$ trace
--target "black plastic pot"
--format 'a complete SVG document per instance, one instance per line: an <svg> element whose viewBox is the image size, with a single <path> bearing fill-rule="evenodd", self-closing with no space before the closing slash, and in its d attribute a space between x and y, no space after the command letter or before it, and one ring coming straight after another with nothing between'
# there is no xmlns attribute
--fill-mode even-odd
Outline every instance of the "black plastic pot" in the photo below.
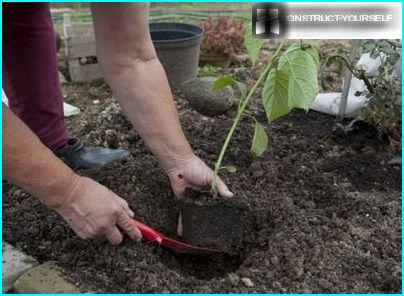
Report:
<svg viewBox="0 0 404 296"><path fill-rule="evenodd" d="M166 72L170 84L172 88L179 88L183 82L191 78L196 77L198 70L200 44L203 36L203 29L194 25L179 23L152 23L150 26L150 32L158 57L162 64Z"/></svg>

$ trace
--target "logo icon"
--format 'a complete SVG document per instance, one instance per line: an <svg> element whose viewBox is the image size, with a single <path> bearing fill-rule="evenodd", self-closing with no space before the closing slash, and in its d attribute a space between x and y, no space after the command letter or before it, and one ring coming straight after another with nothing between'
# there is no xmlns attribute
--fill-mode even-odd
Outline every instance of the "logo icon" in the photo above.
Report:
<svg viewBox="0 0 404 296"><path fill-rule="evenodd" d="M268 38L275 39L284 37L286 29L286 19L284 15L284 8L281 4L277 3L257 3L259 4L254 4L252 12L252 28L253 36L259 38Z"/></svg>

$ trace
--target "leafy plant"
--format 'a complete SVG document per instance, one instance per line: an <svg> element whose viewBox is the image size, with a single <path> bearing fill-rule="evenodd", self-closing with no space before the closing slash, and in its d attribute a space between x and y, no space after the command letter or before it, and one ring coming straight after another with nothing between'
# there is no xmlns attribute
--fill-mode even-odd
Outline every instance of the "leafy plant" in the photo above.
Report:
<svg viewBox="0 0 404 296"><path fill-rule="evenodd" d="M401 95L401 78L392 74L396 63L400 57L401 47L401 43L387 40L370 40L362 42L362 48L364 53L369 53L371 58L380 58L381 64L378 69L378 74L374 77L369 77L365 69L359 68L349 62L345 55L337 54L330 55L324 63L327 65L338 60L343 62L347 67L353 76L363 81L367 88L365 91L356 93L356 95L365 95L369 100L368 105L361 110L358 119L367 121L373 124L378 130L380 134L387 134L391 144L400 150L401 148L401 105L400 101Z"/></svg>
<svg viewBox="0 0 404 296"><path fill-rule="evenodd" d="M199 69L198 76L202 77L209 76L215 76L217 73L217 67L208 64L206 65L205 65L200 68Z"/></svg>
<svg viewBox="0 0 404 296"><path fill-rule="evenodd" d="M246 108L256 93L259 86L264 83L261 95L262 99L262 104L265 110L267 117L269 123L287 114L294 108L299 108L308 110L318 91L317 73L319 68L319 57L316 49L311 45L302 42L293 44L284 52L281 52L285 42L281 41L278 47L254 84L249 88L241 82L236 80L230 75L219 77L214 84L214 89L218 89L230 85L237 85L242 94L238 107L236 116L230 128L215 164L215 172L212 181L212 194L217 195L216 188L217 176L227 149L238 124L242 118ZM251 152L257 157L261 156L265 151L268 145L268 137L263 126L254 118L255 128L251 148ZM263 44L262 40L253 38L251 34L251 23L246 31L244 42L250 57L254 65L258 59L261 48Z"/></svg>
<svg viewBox="0 0 404 296"><path fill-rule="evenodd" d="M204 34L201 46L202 53L209 54L215 54L226 57L230 57L235 54L239 54L245 52L243 41L246 28L244 20L233 20L226 16L220 16L217 18L210 18L202 22L202 26L204 29Z"/></svg>

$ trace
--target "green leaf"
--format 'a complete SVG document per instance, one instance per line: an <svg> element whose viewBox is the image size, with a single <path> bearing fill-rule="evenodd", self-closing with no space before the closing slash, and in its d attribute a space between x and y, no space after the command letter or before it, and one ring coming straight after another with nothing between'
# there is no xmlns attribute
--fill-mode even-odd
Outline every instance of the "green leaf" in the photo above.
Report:
<svg viewBox="0 0 404 296"><path fill-rule="evenodd" d="M279 59L278 68L270 71L267 77L262 94L263 105L267 115L268 121L270 122L287 114L295 107L301 108L307 110L311 105L318 91L317 71L319 64L318 53L312 46L303 45L296 43L289 47Z"/></svg>
<svg viewBox="0 0 404 296"><path fill-rule="evenodd" d="M311 50L301 48L300 44L294 44L279 58L278 65L278 70L288 73L288 105L289 109L295 108L295 107L308 110L315 98L315 97L319 90L317 76L317 71L318 67L315 58L312 57L316 52L314 48Z"/></svg>
<svg viewBox="0 0 404 296"><path fill-rule="evenodd" d="M221 76L214 82L213 87L213 89L216 90L223 88L227 86L231 86L235 81L233 77L230 75L223 75L225 76Z"/></svg>
<svg viewBox="0 0 404 296"><path fill-rule="evenodd" d="M247 88L245 84L241 82L234 79L233 76L229 75L225 75L220 77L215 81L213 85L213 89L216 90L223 88L227 86L234 86L235 83L237 87L241 94L241 99L244 99L247 93Z"/></svg>
<svg viewBox="0 0 404 296"><path fill-rule="evenodd" d="M269 122L289 113L291 109L288 105L288 94L289 76L287 72L279 71L275 69L271 69L267 77L262 93L262 102Z"/></svg>
<svg viewBox="0 0 404 296"><path fill-rule="evenodd" d="M320 69L320 60L318 52L314 47L310 46L310 47L305 49L304 51L311 55L311 56L314 61L316 65L317 71Z"/></svg>
<svg viewBox="0 0 404 296"><path fill-rule="evenodd" d="M247 93L247 88L245 84L241 82L235 80L235 82L237 85L237 86L241 93L241 99L244 99L246 97Z"/></svg>
<svg viewBox="0 0 404 296"><path fill-rule="evenodd" d="M254 65L258 59L262 45L265 43L262 39L254 38L252 35L252 25L250 22L247 26L244 38L244 43L247 50L249 56L253 64Z"/></svg>
<svg viewBox="0 0 404 296"><path fill-rule="evenodd" d="M297 50L302 50L310 55L315 63L317 67L317 70L319 70L320 66L320 60L318 52L311 44L307 44L293 43L285 52L285 54Z"/></svg>
<svg viewBox="0 0 404 296"><path fill-rule="evenodd" d="M268 138L264 128L259 122L255 121L255 127L254 134L252 142L251 150L254 156L259 157L264 153L268 145Z"/></svg>

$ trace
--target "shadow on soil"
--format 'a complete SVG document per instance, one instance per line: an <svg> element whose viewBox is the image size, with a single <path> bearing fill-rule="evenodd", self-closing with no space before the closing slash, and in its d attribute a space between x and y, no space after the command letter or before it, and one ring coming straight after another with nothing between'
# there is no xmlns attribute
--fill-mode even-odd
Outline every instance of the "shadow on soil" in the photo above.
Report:
<svg viewBox="0 0 404 296"><path fill-rule="evenodd" d="M244 259L244 255L232 256L223 255L213 256L180 255L173 254L168 251L161 256L161 262L169 268L174 270L184 276L189 276L205 280L225 276L227 273L236 271L242 263Z"/></svg>

